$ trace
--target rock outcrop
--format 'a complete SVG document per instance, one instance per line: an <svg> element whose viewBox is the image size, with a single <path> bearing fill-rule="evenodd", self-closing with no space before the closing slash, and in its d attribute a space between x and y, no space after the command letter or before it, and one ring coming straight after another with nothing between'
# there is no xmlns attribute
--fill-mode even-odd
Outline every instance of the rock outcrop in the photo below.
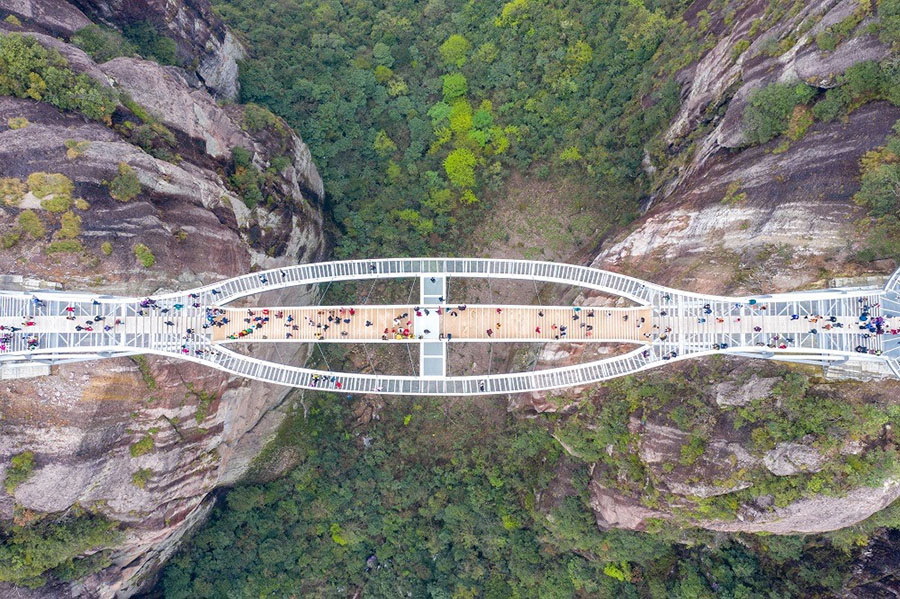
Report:
<svg viewBox="0 0 900 599"><path fill-rule="evenodd" d="M208 0L182 0L175 2L163 2L148 0L72 0L74 4L93 20L116 26L121 26L137 22L148 22L162 29L166 35L176 42L178 56L184 65L193 65L192 70L212 93L218 97L236 100L239 90L237 61L245 57L246 51L214 13Z"/></svg>
<svg viewBox="0 0 900 599"><path fill-rule="evenodd" d="M774 449L766 453L763 459L764 466L773 474L780 476L789 476L805 472L820 472L827 458L814 448L800 443L779 443Z"/></svg>
<svg viewBox="0 0 900 599"><path fill-rule="evenodd" d="M0 207L0 235L18 234L18 215L31 208L46 230L4 246L0 253L0 271L61 284L66 289L136 295L191 287L250 271L320 259L327 250L323 228L323 186L305 143L281 120L268 114L263 125L248 126L243 105L218 105L210 91L225 95L235 73L227 74L229 36L204 2L79 4L88 14L114 22L125 15L160 18L181 41L179 51L198 57L202 81L186 70L126 56L98 65L82 51L57 38L91 22L77 9L63 2L0 1L0 7L18 14L22 27L3 23L0 27L28 34L63 53L73 70L84 73L123 98L108 124L32 100L0 96L0 177L17 179L23 187L32 172L60 173L71 182L72 212L81 222L69 245L51 247L60 237L60 214L46 210L33 191ZM0 595L44 597L128 597L152 581L158 567L175 549L180 538L207 515L215 487L235 483L280 424L287 389L241 379L195 364L149 357L140 360L116 359L54 367L51 377L0 381L0 479L4 478L12 456L26 450L35 453L35 471L10 494L0 495L0 518L7 520L21 513L57 513L80 505L121 523L126 539L111 552L112 565L83 580L29 591L0 584ZM263 201L253 204L234 183L234 148L246 150ZM122 173L122 164L137 177L141 189L126 202L110 197L110 182ZM303 360L298 350L257 346L253 355L283 361ZM267 296L272 303L299 303L305 299L294 289ZM155 263L144 267L133 252L137 243L150 249ZM12 129L9 118L26 125Z"/></svg>
<svg viewBox="0 0 900 599"><path fill-rule="evenodd" d="M870 102L852 111L846 119L812 125L800 140L777 139L761 146L747 147L743 116L751 92L772 82L803 82L826 89L836 85L838 76L859 61L886 59L892 50L867 31L870 15L831 51L821 50L814 41L817 34L859 10L860 4L851 0L819 0L795 5L799 10L772 19L768 2L748 2L738 7L727 25L723 14L701 0L688 9L689 20L708 8L710 26L718 40L699 60L676 75L682 86L682 102L664 137L675 166L648 169L656 185L646 213L629 231L604 243L592 266L639 276L663 284L706 293L739 294L825 286L829 274L864 275L866 267L853 259L863 235L855 223L864 213L851 199L859 185L859 161L865 153L883 144L900 115L900 108L885 102ZM840 454L826 455L801 441L780 444L764 455L748 451L750 443L728 427L716 427L705 443L703 454L688 466L683 451L690 434L668 422L650 420L632 427L641 462L656 489L669 495L667 502L655 500L651 510L634 490L622 489L597 465L590 490L599 525L643 529L648 518L685 516L684 503L752 488L753 476L802 476L817 471ZM899 497L898 481L889 478L881 487L860 487L839 497L819 496L776 507L770 495L742 505L733 520L698 519L691 522L714 530L768 532L780 534L821 532L848 526L866 518ZM743 378L714 384L708 401L722 410L741 408L770 395L777 379L750 373ZM868 267L888 274L896 265L878 263ZM884 390L873 386L872 398Z"/></svg>

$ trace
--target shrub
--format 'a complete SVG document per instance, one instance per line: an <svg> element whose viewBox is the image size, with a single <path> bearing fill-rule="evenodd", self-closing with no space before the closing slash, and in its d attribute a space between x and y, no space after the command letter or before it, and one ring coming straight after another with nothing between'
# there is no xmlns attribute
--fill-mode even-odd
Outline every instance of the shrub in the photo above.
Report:
<svg viewBox="0 0 900 599"><path fill-rule="evenodd" d="M46 234L46 228L38 215L33 210L25 210L18 215L18 223L23 232L27 234L33 239L38 240L43 238Z"/></svg>
<svg viewBox="0 0 900 599"><path fill-rule="evenodd" d="M138 195L141 191L141 184L134 170L127 164L123 162L118 162L118 175L108 184L110 196L119 201L125 202L129 201Z"/></svg>
<svg viewBox="0 0 900 599"><path fill-rule="evenodd" d="M253 164L250 152L244 148L238 146L232 149L234 172L229 178L229 182L238 192L247 206L252 209L264 199L260 186L262 176L257 167Z"/></svg>
<svg viewBox="0 0 900 599"><path fill-rule="evenodd" d="M73 182L69 178L62 174L58 173L34 172L29 175L27 180L29 189L36 197L41 199L51 196L71 199L71 195L74 190Z"/></svg>
<svg viewBox="0 0 900 599"><path fill-rule="evenodd" d="M243 123L245 129L252 132L258 132L267 128L273 128L280 133L284 133L285 130L279 118L266 108L254 103L249 103L244 106Z"/></svg>
<svg viewBox="0 0 900 599"><path fill-rule="evenodd" d="M64 141L64 145L67 149L66 156L70 161L82 155L85 150L90 146L90 142L86 140L79 141L72 139Z"/></svg>
<svg viewBox="0 0 900 599"><path fill-rule="evenodd" d="M161 64L168 65L178 65L177 48L175 41L167 36L161 34L155 25L147 21L140 21L123 27L123 34L128 41L132 43L143 56L154 59Z"/></svg>
<svg viewBox="0 0 900 599"><path fill-rule="evenodd" d="M8 119L7 123L10 128L14 130L21 129L27 127L30 123L27 118L21 117L12 117Z"/></svg>
<svg viewBox="0 0 900 599"><path fill-rule="evenodd" d="M681 446L680 451L679 463L683 466L691 466L703 455L707 444L705 439L701 436L691 434L686 443Z"/></svg>
<svg viewBox="0 0 900 599"><path fill-rule="evenodd" d="M748 145L761 144L773 139L787 130L795 107L809 102L816 94L815 89L803 83L774 83L763 88L755 90L750 96L743 118Z"/></svg>
<svg viewBox="0 0 900 599"><path fill-rule="evenodd" d="M0 246L3 249L9 249L15 246L20 240L22 235L21 231L13 231L0 236Z"/></svg>
<svg viewBox="0 0 900 599"><path fill-rule="evenodd" d="M799 105L794 108L791 115L786 133L787 137L794 141L801 139L809 128L814 123L814 118L810 109L804 105Z"/></svg>
<svg viewBox="0 0 900 599"><path fill-rule="evenodd" d="M61 228L57 231L56 236L59 239L73 239L78 237L82 233L81 225L82 221L81 217L70 211L68 211L61 215Z"/></svg>
<svg viewBox="0 0 900 599"><path fill-rule="evenodd" d="M0 201L7 205L16 206L20 203L27 191L25 183L19 179L14 177L0 178Z"/></svg>
<svg viewBox="0 0 900 599"><path fill-rule="evenodd" d="M74 206L79 210L85 211L89 209L90 205L87 201L82 198L76 198L74 201Z"/></svg>
<svg viewBox="0 0 900 599"><path fill-rule="evenodd" d="M72 37L70 41L91 56L96 63L103 63L117 57L134 55L135 48L123 38L117 31L96 24L92 24L77 31Z"/></svg>
<svg viewBox="0 0 900 599"><path fill-rule="evenodd" d="M152 267L155 263L155 257L149 247L142 243L134 244L133 252L136 257L143 267L148 268Z"/></svg>
<svg viewBox="0 0 900 599"><path fill-rule="evenodd" d="M148 435L131 445L129 449L132 457L138 457L146 454L152 451L155 447L155 443L152 437Z"/></svg>
<svg viewBox="0 0 900 599"><path fill-rule="evenodd" d="M896 44L900 43L900 0L881 0L878 4L879 28L879 37L881 41L890 44Z"/></svg>
<svg viewBox="0 0 900 599"><path fill-rule="evenodd" d="M145 488L146 484L149 480L154 474L154 470L147 468L142 468L133 473L132 478L132 483L137 487L143 489Z"/></svg>
<svg viewBox="0 0 900 599"><path fill-rule="evenodd" d="M22 25L21 21L14 15L11 14L4 18L4 22L17 27L21 27Z"/></svg>
<svg viewBox="0 0 900 599"><path fill-rule="evenodd" d="M26 451L16 455L11 458L11 465L7 470L4 485L7 492L11 494L15 489L30 476L34 468L34 454L30 451Z"/></svg>
<svg viewBox="0 0 900 599"><path fill-rule="evenodd" d="M111 243L107 241L101 244L100 248L102 253L107 256L111 255L113 251L113 247Z"/></svg>
<svg viewBox="0 0 900 599"><path fill-rule="evenodd" d="M49 244L45 250L46 253L51 255L58 253L79 253L84 251L84 248L80 241L76 240L63 240L59 241L55 241Z"/></svg>
<svg viewBox="0 0 900 599"><path fill-rule="evenodd" d="M740 39L735 45L732 50L731 55L732 60L735 61L750 47L751 43L748 39Z"/></svg>
<svg viewBox="0 0 900 599"><path fill-rule="evenodd" d="M832 51L836 49L839 39L831 30L825 30L818 34L815 39L818 48L824 51Z"/></svg>
<svg viewBox="0 0 900 599"><path fill-rule="evenodd" d="M864 61L848 68L837 80L837 86L827 91L825 98L817 103L812 109L814 117L826 122L834 119L869 101L883 99L900 105L900 68L880 65L873 61Z"/></svg>
<svg viewBox="0 0 900 599"><path fill-rule="evenodd" d="M72 204L72 200L71 197L65 196L56 196L52 197L48 197L40 201L41 208L53 213L59 213L64 212L70 209Z"/></svg>
<svg viewBox="0 0 900 599"><path fill-rule="evenodd" d="M451 183L458 187L473 187L475 183L474 167L477 161L475 155L469 150L465 148L457 148L449 153L444 162L445 171Z"/></svg>
<svg viewBox="0 0 900 599"><path fill-rule="evenodd" d="M46 48L33 38L14 33L0 35L0 94L46 102L63 110L77 111L92 119L109 123L117 103L113 92L84 74L76 74L69 68L68 63L59 52Z"/></svg>

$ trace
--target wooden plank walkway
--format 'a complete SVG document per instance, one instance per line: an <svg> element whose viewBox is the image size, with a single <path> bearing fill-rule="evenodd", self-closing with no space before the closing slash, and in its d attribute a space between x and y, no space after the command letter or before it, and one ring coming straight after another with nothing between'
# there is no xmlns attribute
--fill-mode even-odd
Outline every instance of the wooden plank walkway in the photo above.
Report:
<svg viewBox="0 0 900 599"><path fill-rule="evenodd" d="M397 341L418 340L419 336L444 336L461 341L516 340L623 341L649 342L652 331L651 310L647 308L602 308L521 306L511 307L485 306L468 306L462 311L458 306L441 308L438 317L439 331L423 330L424 307L417 316L414 306L399 306L379 307L277 307L221 310L216 322L227 319L227 325L212 327L213 342L266 340L271 341ZM428 317L432 323L438 310L430 307Z"/></svg>

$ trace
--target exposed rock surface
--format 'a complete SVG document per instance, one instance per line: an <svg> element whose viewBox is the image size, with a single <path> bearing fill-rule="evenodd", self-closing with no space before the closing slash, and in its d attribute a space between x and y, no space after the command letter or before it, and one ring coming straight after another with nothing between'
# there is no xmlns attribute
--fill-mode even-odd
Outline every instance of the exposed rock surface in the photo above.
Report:
<svg viewBox="0 0 900 599"><path fill-rule="evenodd" d="M646 521L651 518L665 518L668 514L655 510L649 509L633 499L592 481L589 488L590 494L590 506L595 512L597 524L601 529L622 528L633 530L643 530L646 526Z"/></svg>
<svg viewBox="0 0 900 599"><path fill-rule="evenodd" d="M57 282L67 289L137 295L192 287L253 270L320 259L326 251L321 206L323 185L304 143L281 121L256 132L245 129L241 105L218 106L209 92L185 71L134 58L119 58L99 66L80 50L47 34L81 28L87 20L66 3L3 0L40 42L61 50L71 67L120 92L127 92L153 120L149 121L120 105L108 125L31 100L0 96L0 177L25 178L36 171L65 174L74 184L74 196L88 203L72 209L81 218L80 251L51 253L46 250L59 226L59 216L41 208L41 201L31 193L18 205L0 205L0 235L13 231L22 208L34 208L48 234L0 251L0 272ZM127 358L58 366L49 377L1 381L0 390L0 479L4 478L12 454L33 450L37 463L32 475L11 494L0 495L0 519L12 519L15 509L57 513L79 504L123 523L127 538L112 554L113 565L85 580L33 592L0 585L0 596L128 598L146 584L188 530L203 519L212 503L211 490L237 481L278 426L287 389L232 377L196 364L148 357L145 366ZM137 10L132 16L170 15L184 39L201 44L201 57L220 57L226 34L203 2L148 4L140 2L117 5L81 3L93 15ZM226 179L233 168L231 150L238 145L248 150L255 165L266 170L277 156L281 171L266 174L264 191L271 201L249 208ZM127 203L110 198L108 183L119 174L119 164L129 165L141 183L141 192ZM162 152L139 146L134 129L165 130L170 139ZM254 356L302 362L298 349L259 346ZM140 266L132 249L136 242L149 246L157 262L150 268ZM271 303L297 303L305 300L296 289L268 295ZM154 440L150 452L133 456L131 445L148 438ZM10 117L25 117L29 125L16 130L6 126ZM78 150L67 156L66 140L79 142ZM147 479L142 487L134 477L141 470Z"/></svg>
<svg viewBox="0 0 900 599"><path fill-rule="evenodd" d="M721 406L742 406L746 405L754 400L767 397L776 383L780 380L776 378L762 378L753 373L747 382L740 384L729 381L718 383L715 387L716 399L716 403Z"/></svg>
<svg viewBox="0 0 900 599"><path fill-rule="evenodd" d="M222 98L235 99L239 91L237 61L245 57L245 50L215 14L207 0L182 0L175 2L164 2L156 0L72 0L89 17L111 24L120 26L139 21L148 21L162 28L167 35L175 40L182 63L188 65L196 64L195 73L214 94Z"/></svg>
<svg viewBox="0 0 900 599"><path fill-rule="evenodd" d="M900 482L892 480L876 488L865 487L856 489L841 497L818 497L797 501L784 508L762 511L746 507L740 512L738 521L706 521L701 523L703 527L713 530L728 532L769 532L777 534L809 534L831 531L850 526L865 519L884 508L900 497Z"/></svg>
<svg viewBox="0 0 900 599"><path fill-rule="evenodd" d="M780 443L772 450L766 453L762 461L768 470L773 474L780 476L789 476L805 472L817 472L822 469L826 461L826 457L812 447L797 443Z"/></svg>
<svg viewBox="0 0 900 599"><path fill-rule="evenodd" d="M900 586L900 553L896 549L900 542L900 529L888 529L872 539L862 553L863 557L856 566L851 578L845 583L844 592L840 595L844 599L896 599Z"/></svg>

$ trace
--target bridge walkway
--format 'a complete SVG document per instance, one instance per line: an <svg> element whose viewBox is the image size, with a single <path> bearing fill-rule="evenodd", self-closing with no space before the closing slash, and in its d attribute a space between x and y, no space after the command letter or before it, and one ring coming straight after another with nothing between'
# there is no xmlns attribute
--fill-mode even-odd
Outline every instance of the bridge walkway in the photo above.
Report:
<svg viewBox="0 0 900 599"><path fill-rule="evenodd" d="M235 309L221 309L215 322L229 321L223 326L213 326L212 338L213 342L248 341L316 341L345 342L418 341L422 339L446 339L454 341L576 341L649 343L652 337L651 308L611 308L474 305L466 306L405 306L260 307ZM424 328L428 322L438 322L435 329Z"/></svg>

